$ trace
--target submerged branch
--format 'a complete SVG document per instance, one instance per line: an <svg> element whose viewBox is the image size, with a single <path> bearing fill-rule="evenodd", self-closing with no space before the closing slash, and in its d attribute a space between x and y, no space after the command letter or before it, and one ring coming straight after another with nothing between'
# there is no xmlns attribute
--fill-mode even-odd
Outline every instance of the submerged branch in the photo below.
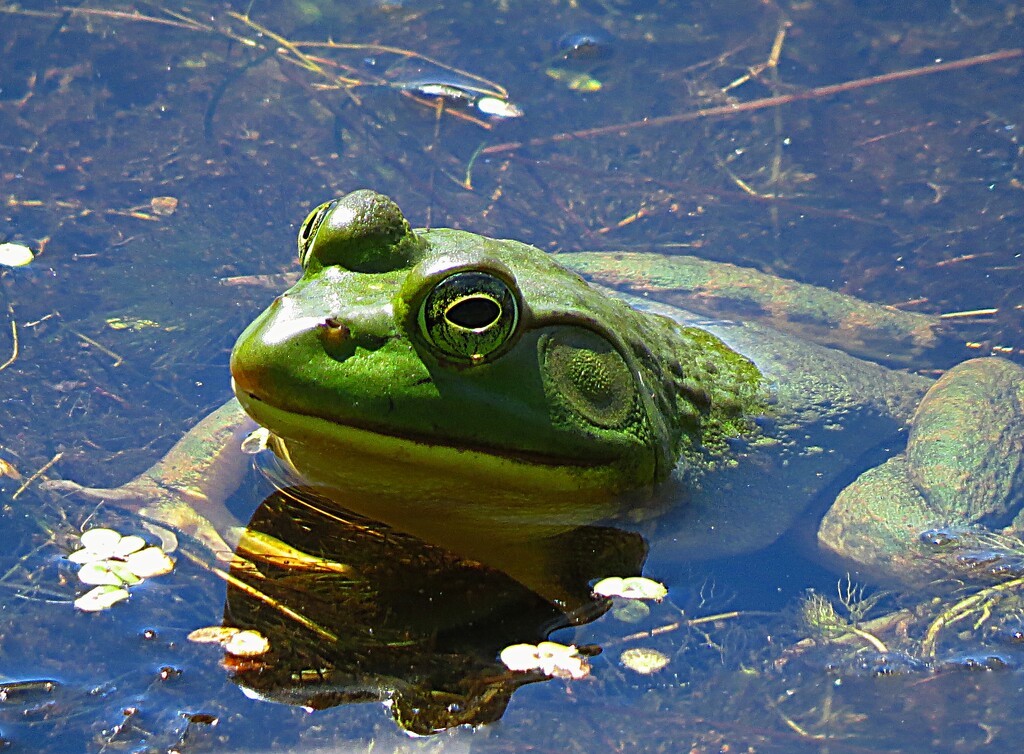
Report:
<svg viewBox="0 0 1024 754"><path fill-rule="evenodd" d="M624 134L634 129L695 121L757 111L801 101L820 99L855 90L922 76L1024 57L1024 48L1013 48L962 59L912 68L809 89L805 91L759 99L748 102L724 105L624 123L565 132L518 142L509 142L485 147L480 154L491 154L512 151L525 146L537 146L576 139L581 139L613 134Z"/></svg>

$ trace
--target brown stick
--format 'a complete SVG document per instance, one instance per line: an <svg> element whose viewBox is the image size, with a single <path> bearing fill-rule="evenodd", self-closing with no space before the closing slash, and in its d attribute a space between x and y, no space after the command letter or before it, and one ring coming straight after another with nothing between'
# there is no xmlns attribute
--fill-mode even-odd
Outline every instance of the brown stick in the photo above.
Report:
<svg viewBox="0 0 1024 754"><path fill-rule="evenodd" d="M536 146L570 140L610 134L624 134L633 129L645 127L667 125L761 110L795 102L828 97L845 92L911 78L1024 57L1024 48L1013 48L957 60L917 67L809 89L801 92L759 99L748 102L719 106L630 122L560 133L519 142L508 142L490 146L483 149L480 154L491 154L511 151L526 146Z"/></svg>

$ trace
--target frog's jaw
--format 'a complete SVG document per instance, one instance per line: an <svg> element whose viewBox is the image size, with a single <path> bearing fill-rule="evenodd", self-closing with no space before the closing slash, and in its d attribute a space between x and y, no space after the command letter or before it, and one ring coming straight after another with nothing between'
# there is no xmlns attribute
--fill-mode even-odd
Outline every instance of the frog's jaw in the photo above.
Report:
<svg viewBox="0 0 1024 754"><path fill-rule="evenodd" d="M409 516L436 517L447 525L457 523L499 531L515 531L517 536L545 536L607 517L617 512L617 495L622 485L622 470L616 464L568 465L542 462L394 436L280 409L238 390L237 397L246 412L280 440L275 450L310 484L346 493L361 493L377 509L357 511L391 524L391 510L407 531Z"/></svg>

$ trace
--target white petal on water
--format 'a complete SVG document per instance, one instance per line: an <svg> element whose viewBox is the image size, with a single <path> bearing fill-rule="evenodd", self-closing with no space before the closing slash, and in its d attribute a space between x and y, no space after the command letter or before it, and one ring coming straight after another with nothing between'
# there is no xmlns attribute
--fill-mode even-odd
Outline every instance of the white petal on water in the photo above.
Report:
<svg viewBox="0 0 1024 754"><path fill-rule="evenodd" d="M593 588L593 593L598 596L609 597L621 596L623 579L619 577L609 577L599 581Z"/></svg>
<svg viewBox="0 0 1024 754"><path fill-rule="evenodd" d="M126 586L133 586L142 582L142 579L132 571L124 561L118 560L103 561L109 570Z"/></svg>
<svg viewBox="0 0 1024 754"><path fill-rule="evenodd" d="M667 596L668 590L663 584L644 577L630 577L623 580L624 592L622 596L633 599L648 599L656 601L660 601Z"/></svg>
<svg viewBox="0 0 1024 754"><path fill-rule="evenodd" d="M252 657L264 654L270 649L269 640L257 631L253 630L243 630L235 627L223 626L209 626L193 630L188 636L189 641L200 643L213 643L220 644L228 654L241 657Z"/></svg>
<svg viewBox="0 0 1024 754"><path fill-rule="evenodd" d="M598 582L593 589L595 595L609 597L621 597L627 599L648 599L660 602L667 594L667 589L660 583L644 577L630 577L626 578L610 577Z"/></svg>
<svg viewBox="0 0 1024 754"><path fill-rule="evenodd" d="M243 630L235 633L228 640L222 643L224 650L229 654L241 657L253 657L262 655L269 651L270 645L268 639L258 632L253 630Z"/></svg>
<svg viewBox="0 0 1024 754"><path fill-rule="evenodd" d="M168 573L173 570L174 562L159 547L151 546L128 555L126 562L127 568L139 578L150 578Z"/></svg>
<svg viewBox="0 0 1024 754"><path fill-rule="evenodd" d="M579 655L576 647L552 642L542 642L537 645L522 644L512 645L501 651L500 658L509 669L515 671L539 670L547 676L578 680L589 675L589 665L586 659Z"/></svg>
<svg viewBox="0 0 1024 754"><path fill-rule="evenodd" d="M67 556L69 561L80 565L93 562L107 559L107 554L86 548L82 548L71 553Z"/></svg>
<svg viewBox="0 0 1024 754"><path fill-rule="evenodd" d="M507 647L501 651L500 656L501 660L509 670L516 671L527 671L539 668L539 660L538 649L535 645L525 644L516 644Z"/></svg>
<svg viewBox="0 0 1024 754"><path fill-rule="evenodd" d="M121 534L111 529L105 528L95 528L83 532L81 536L81 542L83 547L90 550L98 552L108 551L118 543L123 538Z"/></svg>
<svg viewBox="0 0 1024 754"><path fill-rule="evenodd" d="M129 597L129 593L125 588L111 585L100 585L75 600L74 604L76 608L86 612L93 612L103 610Z"/></svg>
<svg viewBox="0 0 1024 754"><path fill-rule="evenodd" d="M589 665L584 657L579 655L575 646L571 645L563 645L553 642L541 642L537 647L539 659L539 668L545 675L567 679L577 680L589 676Z"/></svg>
<svg viewBox="0 0 1024 754"><path fill-rule="evenodd" d="M108 566L108 561L97 561L83 565L78 572L78 577L81 582L90 585L108 585L120 587L123 586L123 581L116 574L112 572Z"/></svg>
<svg viewBox="0 0 1024 754"><path fill-rule="evenodd" d="M549 675L565 679L575 680L579 680L588 676L590 672L590 667L586 658L579 656L569 658L564 658L557 663L552 665L549 671L543 665L541 669Z"/></svg>
<svg viewBox="0 0 1024 754"><path fill-rule="evenodd" d="M25 266L34 260L34 255L30 248L22 244L14 243L0 243L0 265L11 267Z"/></svg>
<svg viewBox="0 0 1024 754"><path fill-rule="evenodd" d="M521 117L524 113L519 107L509 101L493 97L486 96L476 100L476 106L482 113L493 116L506 118Z"/></svg>
<svg viewBox="0 0 1024 754"><path fill-rule="evenodd" d="M140 550L146 546L145 540L136 535L129 535L121 538L112 548L111 553L111 557L116 557L123 558L135 552Z"/></svg>

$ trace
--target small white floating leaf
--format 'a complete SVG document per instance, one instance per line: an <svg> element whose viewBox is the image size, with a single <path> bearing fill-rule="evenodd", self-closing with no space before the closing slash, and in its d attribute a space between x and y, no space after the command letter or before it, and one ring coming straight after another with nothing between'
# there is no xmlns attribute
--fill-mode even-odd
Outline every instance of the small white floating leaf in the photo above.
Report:
<svg viewBox="0 0 1024 754"><path fill-rule="evenodd" d="M257 631L253 630L243 630L235 627L221 626L210 626L193 630L187 637L190 641L198 643L211 643L220 644L228 654L239 657L255 657L266 653L270 647L269 640Z"/></svg>
<svg viewBox="0 0 1024 754"><path fill-rule="evenodd" d="M517 644L508 646L501 651L500 658L503 663L509 670L522 672L537 669L539 665L538 649L535 645L527 644Z"/></svg>
<svg viewBox="0 0 1024 754"><path fill-rule="evenodd" d="M265 654L270 648L269 640L257 631L251 630L242 630L236 632L227 640L222 643L224 650L229 654L240 657L253 657Z"/></svg>
<svg viewBox="0 0 1024 754"><path fill-rule="evenodd" d="M611 597L621 596L622 586L624 580L620 577L608 577L597 582L594 586L592 591L596 596Z"/></svg>
<svg viewBox="0 0 1024 754"><path fill-rule="evenodd" d="M108 561L97 561L83 565L78 572L78 577L81 582L90 585L110 585L118 587L123 586L123 581L116 574L112 572L108 566Z"/></svg>
<svg viewBox="0 0 1024 754"><path fill-rule="evenodd" d="M73 552L68 555L68 561L81 565L97 561L101 561L107 559L107 554L86 548L82 548Z"/></svg>
<svg viewBox="0 0 1024 754"><path fill-rule="evenodd" d="M132 572L125 562L121 560L110 560L101 562L126 586L133 586L141 583L142 579Z"/></svg>
<svg viewBox="0 0 1024 754"><path fill-rule="evenodd" d="M554 642L542 642L537 645L522 644L512 645L501 651L500 658L509 670L518 671L538 670L549 676L576 680L586 677L589 673L589 665L586 659L578 654L577 647L570 645L564 645Z"/></svg>
<svg viewBox="0 0 1024 754"><path fill-rule="evenodd" d="M521 117L524 113L518 106L506 100L495 97L486 96L476 100L476 107L484 114L497 117L508 118Z"/></svg>
<svg viewBox="0 0 1024 754"><path fill-rule="evenodd" d="M662 584L644 577L630 577L626 578L610 577L598 582L593 589L594 593L599 596L610 597L619 597L627 599L648 599L660 602L667 594L667 589Z"/></svg>
<svg viewBox="0 0 1024 754"><path fill-rule="evenodd" d="M129 597L128 591L124 587L109 585L100 585L75 600L74 604L76 608L86 612L94 612L104 610Z"/></svg>
<svg viewBox="0 0 1024 754"><path fill-rule="evenodd" d="M136 535L128 535L121 538L111 549L111 557L124 558L133 553L140 550L146 546L145 540Z"/></svg>
<svg viewBox="0 0 1024 754"><path fill-rule="evenodd" d="M662 669L670 662L669 657L659 651L648 648L631 648L623 652L620 657L620 662L626 667L640 674L649 675Z"/></svg>
<svg viewBox="0 0 1024 754"><path fill-rule="evenodd" d="M579 655L575 646L571 645L564 645L553 642L542 642L537 646L540 663L538 668L548 676L577 680L587 676L589 672L589 665L584 657Z"/></svg>
<svg viewBox="0 0 1024 754"><path fill-rule="evenodd" d="M11 267L25 266L34 260L34 255L30 248L24 245L16 243L0 243L0 265Z"/></svg>
<svg viewBox="0 0 1024 754"><path fill-rule="evenodd" d="M113 548L122 538L121 534L111 529L105 528L95 528L83 532L81 536L81 542L83 547L94 552L107 552Z"/></svg>
<svg viewBox="0 0 1024 754"><path fill-rule="evenodd" d="M151 546L128 555L126 562L127 568L139 578L150 578L172 572L175 563L159 547Z"/></svg>

